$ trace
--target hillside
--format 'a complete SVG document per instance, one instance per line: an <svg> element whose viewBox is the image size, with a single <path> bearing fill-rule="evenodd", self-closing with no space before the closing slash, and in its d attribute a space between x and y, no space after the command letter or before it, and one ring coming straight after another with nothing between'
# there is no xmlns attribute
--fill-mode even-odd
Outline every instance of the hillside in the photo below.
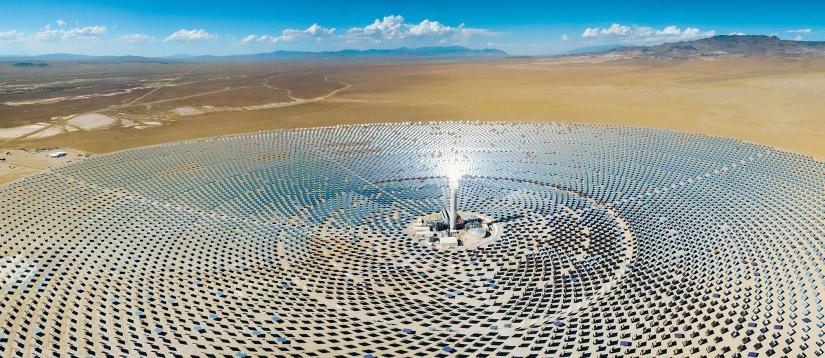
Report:
<svg viewBox="0 0 825 358"><path fill-rule="evenodd" d="M719 35L708 38L649 46L626 47L597 52L592 52L588 55L619 57L624 58L692 58L731 55L758 56L784 56L788 57L825 55L825 42L782 40L775 36L755 35Z"/></svg>

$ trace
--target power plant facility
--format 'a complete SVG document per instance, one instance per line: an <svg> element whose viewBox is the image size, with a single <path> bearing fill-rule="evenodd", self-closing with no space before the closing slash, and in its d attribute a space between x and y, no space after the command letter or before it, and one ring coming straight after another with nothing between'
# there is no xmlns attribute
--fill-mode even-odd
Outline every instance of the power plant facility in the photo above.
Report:
<svg viewBox="0 0 825 358"><path fill-rule="evenodd" d="M742 141L660 129L561 123L429 122L357 125L264 131L168 143L94 156L48 169L0 187L0 357L34 356L305 357L515 356L532 357L662 356L823 357L823 233L825 166L812 158Z"/></svg>

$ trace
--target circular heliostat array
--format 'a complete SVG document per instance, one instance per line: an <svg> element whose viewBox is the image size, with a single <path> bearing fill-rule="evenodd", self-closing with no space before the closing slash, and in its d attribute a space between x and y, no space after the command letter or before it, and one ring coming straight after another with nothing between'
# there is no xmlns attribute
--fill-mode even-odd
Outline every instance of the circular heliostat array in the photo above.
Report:
<svg viewBox="0 0 825 358"><path fill-rule="evenodd" d="M806 157L738 141L662 130L562 124L444 123L347 126L263 132L175 143L98 156L43 172L0 188L0 356L281 356L480 356L693 355L754 357L823 355L825 281L823 243L825 164ZM448 178L458 174L458 211L482 215L491 231L475 230L477 244L445 248L429 245L408 231L411 224L448 207Z"/></svg>

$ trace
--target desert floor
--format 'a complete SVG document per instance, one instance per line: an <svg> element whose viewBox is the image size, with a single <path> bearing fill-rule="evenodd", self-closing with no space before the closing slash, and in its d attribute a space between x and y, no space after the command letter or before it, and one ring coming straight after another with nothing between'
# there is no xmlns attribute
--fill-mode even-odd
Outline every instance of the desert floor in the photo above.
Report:
<svg viewBox="0 0 825 358"><path fill-rule="evenodd" d="M0 64L0 153L0 185L54 164L80 158L76 153L99 154L170 141L271 129L382 122L451 120L584 122L670 129L739 139L808 155L821 161L825 156L825 59L753 58L728 57L700 60L675 60L599 62L552 58L462 62L396 63L155 64L59 65L52 68L19 70ZM71 158L49 161L13 150L35 148L70 148Z"/></svg>

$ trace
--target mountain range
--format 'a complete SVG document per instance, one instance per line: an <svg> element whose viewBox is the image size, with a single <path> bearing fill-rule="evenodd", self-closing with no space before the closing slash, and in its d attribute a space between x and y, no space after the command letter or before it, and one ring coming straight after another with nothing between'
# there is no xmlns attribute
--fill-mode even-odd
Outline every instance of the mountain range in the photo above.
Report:
<svg viewBox="0 0 825 358"><path fill-rule="evenodd" d="M43 65L24 65L30 62L218 62L270 62L304 60L423 60L446 59L493 59L510 57L506 52L496 49L474 49L458 46L432 47L383 49L326 51L321 52L291 51L282 50L263 53L217 56L211 55L194 56L185 54L162 57L122 56L96 56L62 53L28 56L0 56L0 61L25 63L21 67L43 67ZM603 57L613 59L678 59L734 55L757 56L779 56L792 57L825 55L825 41L804 41L782 40L775 36L755 35L719 35L708 38L646 46L602 45L573 49L560 57L581 56Z"/></svg>
<svg viewBox="0 0 825 358"><path fill-rule="evenodd" d="M775 36L755 35L719 35L708 38L649 46L624 47L597 51L586 52L587 55L606 56L625 58L691 58L733 55L756 56L778 56L791 57L825 55L825 41L804 41L782 40Z"/></svg>
<svg viewBox="0 0 825 358"><path fill-rule="evenodd" d="M299 51L286 51L282 50L264 53L218 56L209 55L195 56L182 54L164 57L123 56L96 56L62 53L28 56L0 56L0 61L36 61L91 62L270 62L296 60L350 59L355 60L386 59L398 60L411 59L493 58L504 58L508 56L506 52L495 49L474 49L458 46L451 46L447 47L434 47L383 49L355 50L351 49L336 51L313 52Z"/></svg>

